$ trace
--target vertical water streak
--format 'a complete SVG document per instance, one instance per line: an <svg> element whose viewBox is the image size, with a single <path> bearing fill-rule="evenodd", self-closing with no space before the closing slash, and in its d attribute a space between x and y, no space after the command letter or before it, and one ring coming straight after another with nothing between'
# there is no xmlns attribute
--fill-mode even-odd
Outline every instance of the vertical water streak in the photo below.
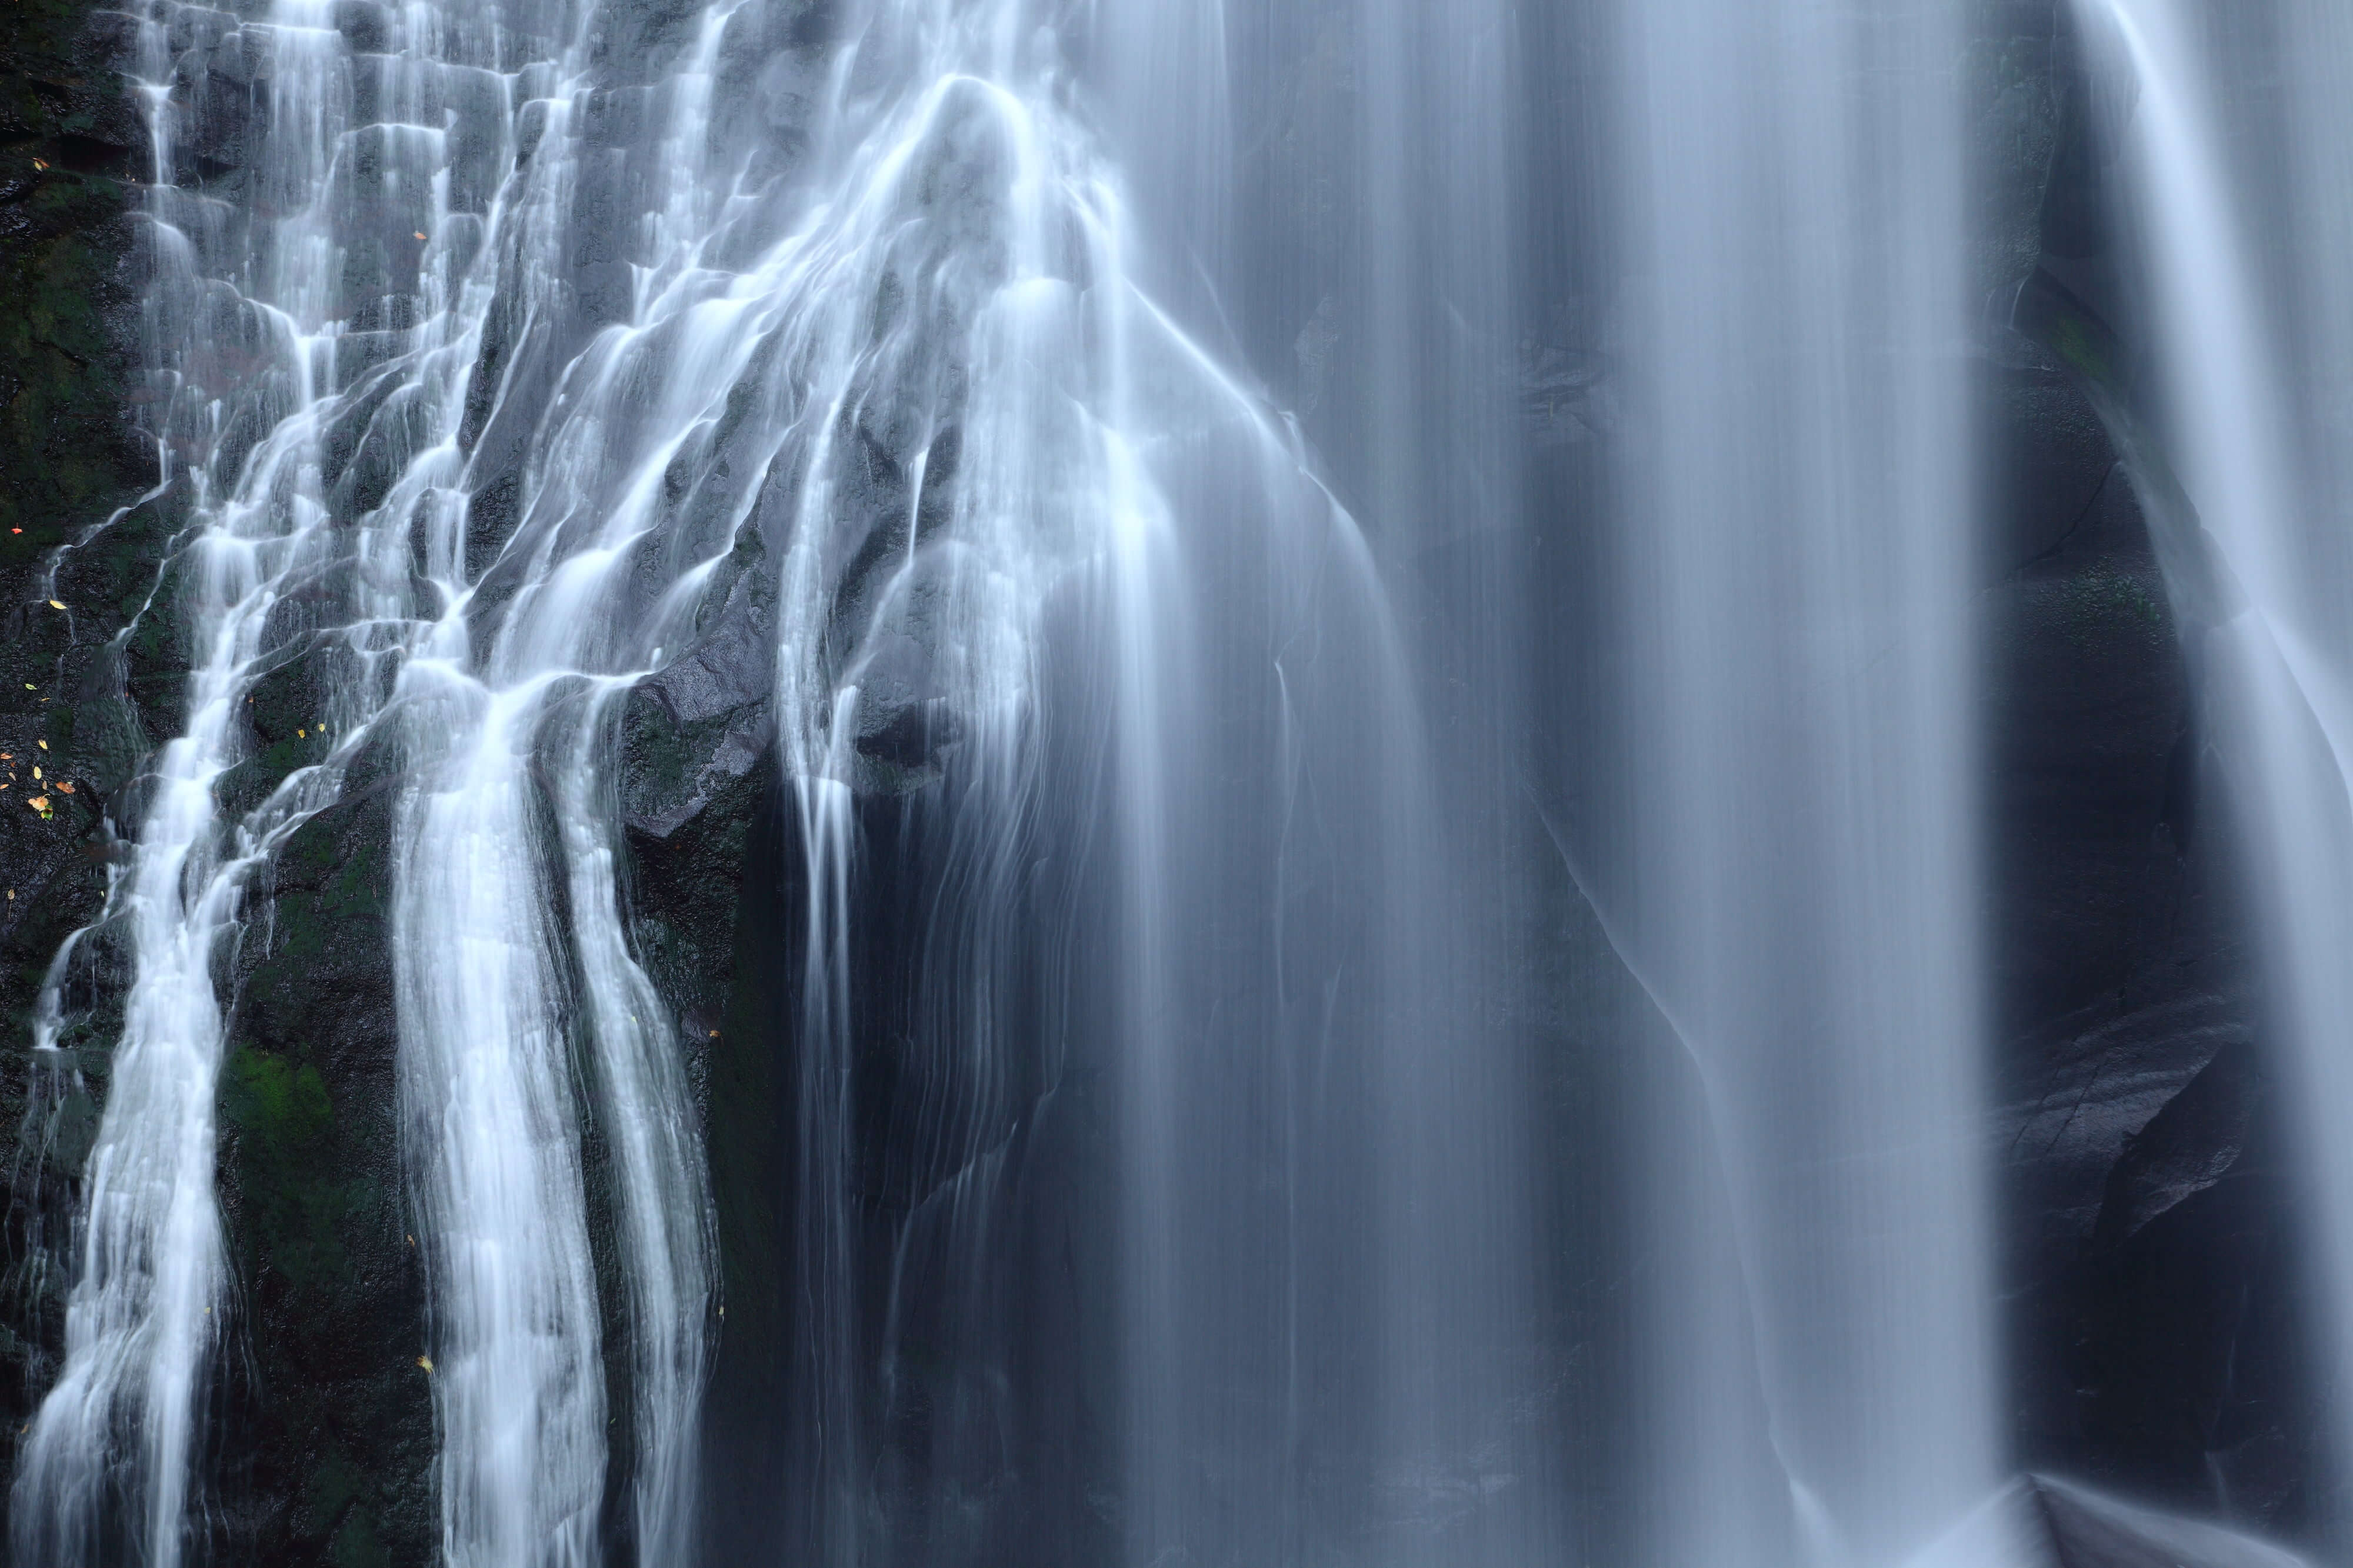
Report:
<svg viewBox="0 0 2353 1568"><path fill-rule="evenodd" d="M705 1315L713 1307L715 1244L709 1211L706 1166L698 1127L682 1111L692 1103L681 1057L664 1026L668 1007L629 951L622 918L615 807L608 774L612 729L605 710L624 689L607 684L580 717L575 748L559 776L557 809L562 826L574 949L594 1045L592 1063L605 1134L614 1156L631 1337L634 1536L638 1563L648 1568L691 1562L701 1394L708 1371L709 1336Z"/></svg>
<svg viewBox="0 0 2353 1568"><path fill-rule="evenodd" d="M1465 1455L1435 1469L1421 1355L1451 1332L1426 1299L1399 1314L1411 1331L1386 1345L1365 1291L1436 1273L1443 1248L1410 1245L1384 1268L1385 1228L1435 1237L1461 1194L1416 1163L1384 1185L1375 1142L1447 1045L1416 1026L1448 1010L1416 956L1434 856L1412 700L1369 558L1285 431L1145 297L1142 267L1124 190L1081 105L1070 42L1033 7L999 0L875 0L836 16L822 61L795 66L807 153L794 202L734 186L697 253L640 298L653 373L631 380L595 348L560 388L523 538L575 542L614 496L628 513L661 472L744 497L733 527L776 559L775 725L796 845L795 1058L790 1073L791 1548L823 1563L860 1562L921 1527L946 1562L1018 1525L972 1499L1018 1482L1019 1324L991 1298L1013 1170L1055 1102L1064 1065L1054 1016L1099 1020L1085 1065L1119 1094L1120 1355L1125 1555L1219 1554L1378 1522L1401 1559L1432 1520L1452 1529ZM1067 922L1104 919L1105 973L1066 974L1040 999L1041 955L1096 938ZM1206 71L1221 46L1207 17L1127 16L1170 31ZM614 431L676 435L621 487ZM1327 1430L1345 1502L1318 1500L1308 1452ZM1195 211L1217 173L1194 165L1162 210ZM933 1318L955 1323L955 1360L915 1335ZM1308 1177L1278 1204L1266 1178L1283 1168ZM727 147L713 177L759 163Z"/></svg>
<svg viewBox="0 0 2353 1568"><path fill-rule="evenodd" d="M402 1034L401 1080L432 1300L434 1391L442 1452L438 1469L444 1558L452 1564L575 1568L593 1562L606 1462L600 1343L561 984L542 841L525 765L542 681L509 692L480 693L453 673L444 702L425 701L415 688L441 673L421 659L405 668L402 682L429 724L447 725L455 743L401 813L395 920Z"/></svg>
<svg viewBox="0 0 2353 1568"><path fill-rule="evenodd" d="M698 1415L706 1367L714 1252L699 1131L691 1120L677 1024L630 952L622 918L610 757L614 706L693 609L712 565L659 533L653 482L702 408L696 382L715 340L693 337L669 398L644 411L618 402L615 389L676 336L628 321L594 332L554 384L557 405L582 405L522 462L520 523L487 567L470 569L471 512L461 504L435 514L424 555L444 609L402 671L399 691L417 781L399 815L394 918L406 1138L431 1293L444 1555L456 1564L593 1563L611 1457L583 1127L592 1121L610 1156L628 1342L631 1537L640 1563L682 1563L691 1550ZM578 117L596 100L588 82L538 75L562 96L533 102L535 145L492 209L478 250L491 269L475 309L501 315L506 366L478 428L539 425L538 412L513 400L548 393L533 364L571 326L560 279L583 183L597 177ZM672 149L697 143L707 121L710 18L672 90ZM650 216L639 238L671 269L692 241ZM641 549L676 574L647 605L629 593ZM471 455L514 461L503 441Z"/></svg>
<svg viewBox="0 0 2353 1568"><path fill-rule="evenodd" d="M1357 473L1367 532L1389 563L1428 721L1388 703L1378 763L1387 842L1383 1103L1376 1131L1382 1389L1377 1411L1386 1488L1430 1540L1393 1551L1398 1562L1506 1563L1561 1556L1572 1503L1561 1480L1563 1426L1593 1413L1570 1409L1537 1280L1546 1272L1533 1198L1559 1133L1525 1086L1561 1079L1505 997L1525 996L1526 845L1515 808L1527 772L1529 620L1560 613L1535 596L1521 382L1533 301L1522 297L1512 222L1521 182L1540 176L1521 163L1521 15L1489 0L1436 10L1399 0L1361 0L1349 9L1359 90L1352 170L1359 194L1353 328L1363 384L1341 442Z"/></svg>
<svg viewBox="0 0 2353 1568"><path fill-rule="evenodd" d="M1667 0L1622 10L1628 152L1619 190L1630 282L1624 340L1643 414L1622 471L1630 494L1620 594L1630 665L1626 784L1636 870L1625 929L1697 1058L1693 1111L1660 1124L1656 1194L1702 1193L1686 1171L1720 1163L1730 1205L1732 1259L1706 1259L1704 1203L1655 1215L1690 1271L1662 1289L1643 1373L1651 1562L1885 1563L1917 1547L1990 1492L2000 1472L1986 1182L1975 1133L1982 1105L1968 581L1971 562L1963 367L1963 174L1953 7ZM1761 1449L1742 1412L1759 1389L1767 1425Z"/></svg>

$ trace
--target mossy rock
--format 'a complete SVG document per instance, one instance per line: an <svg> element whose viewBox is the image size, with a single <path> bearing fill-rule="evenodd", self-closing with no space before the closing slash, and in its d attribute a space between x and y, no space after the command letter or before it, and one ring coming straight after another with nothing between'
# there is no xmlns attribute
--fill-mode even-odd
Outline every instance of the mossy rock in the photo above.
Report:
<svg viewBox="0 0 2353 1568"><path fill-rule="evenodd" d="M225 1425L222 1499L239 1560L320 1565L429 1563L438 1533L430 1383L426 1369L425 1279L406 1213L399 1146L397 1048L388 904L391 789L364 788L299 827L254 886L221 1086L222 1200L234 1253L238 1349Z"/></svg>
<svg viewBox="0 0 2353 1568"><path fill-rule="evenodd" d="M94 27L88 0L15 0L0 27L0 470L10 477L0 491L0 574L31 563L135 496L155 471L153 452L135 437L125 416L137 289L128 264L135 249L123 180L142 137L114 71L126 38L120 28Z"/></svg>
<svg viewBox="0 0 2353 1568"><path fill-rule="evenodd" d="M298 769L323 764L335 750L336 693L353 690L369 679L365 658L339 638L322 637L304 639L280 655L276 663L252 681L244 710L249 752L223 776L217 788L223 812L234 817L250 813Z"/></svg>

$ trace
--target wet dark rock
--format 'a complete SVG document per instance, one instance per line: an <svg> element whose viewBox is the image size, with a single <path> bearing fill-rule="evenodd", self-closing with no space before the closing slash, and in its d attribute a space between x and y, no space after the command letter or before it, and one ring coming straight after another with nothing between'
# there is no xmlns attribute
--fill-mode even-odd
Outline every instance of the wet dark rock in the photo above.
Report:
<svg viewBox="0 0 2353 1568"><path fill-rule="evenodd" d="M658 81L671 66L681 49L690 44L702 8L692 0L647 0L642 4L609 9L599 15L598 26L591 40L591 62L602 79L638 82Z"/></svg>
<svg viewBox="0 0 2353 1568"><path fill-rule="evenodd" d="M253 140L267 130L266 110L257 125L256 100L251 89L256 79L266 80L271 71L269 44L240 28L199 37L176 58L174 71L180 157L192 161L198 174L216 176L245 165Z"/></svg>
<svg viewBox="0 0 2353 1568"><path fill-rule="evenodd" d="M934 699L881 710L881 716L871 725L862 723L854 746L862 756L909 775L936 766L940 752L961 738L962 725L943 701Z"/></svg>
<svg viewBox="0 0 2353 1568"><path fill-rule="evenodd" d="M1602 356L1560 344L1524 345L1521 394L1528 433L1539 447L1574 445L1588 441L1612 429L1620 420L1609 363Z"/></svg>
<svg viewBox="0 0 2353 1568"><path fill-rule="evenodd" d="M1977 0L1963 79L1970 118L1969 135L1978 178L1977 208L1972 227L1979 248L1976 260L1979 289L1989 300L2000 298L2034 266L2042 249L2042 218L2045 184L2052 151L2062 134L2066 99L2063 85L2054 80L2053 61L2060 20L2051 0Z"/></svg>
<svg viewBox="0 0 2353 1568"><path fill-rule="evenodd" d="M935 1126L921 1108L953 1101L957 1041L927 1037L922 994L933 984L918 933L947 867L939 790L859 803L856 905L866 916L850 957L853 1006L863 1020L852 1045L848 1211L852 1355L898 1346L890 1366L865 1365L847 1437L866 1458L856 1482L878 1562L1015 1562L1074 1568L1117 1555L1118 1531L1117 1357L1113 1110L1102 1065L1071 1063L1047 1078L1028 1066L1003 1093L964 1093L992 1107L986 1125ZM727 939L710 972L729 977L709 1058L710 1142L728 1303L707 1411L706 1551L713 1562L794 1552L820 1537L829 1500L809 1485L824 1452L806 1418L817 1370L800 1271L811 1191L802 1140L818 1121L800 1025L808 891L790 789L771 782L744 839L740 873L704 890L740 889L738 902L705 899ZM641 869L717 825L706 811L660 847L632 838ZM977 1252L965 1244L975 1226L993 1241Z"/></svg>
<svg viewBox="0 0 2353 1568"><path fill-rule="evenodd" d="M2294 1267L2299 1211L2282 1135L2278 1087L2224 770L2203 732L2199 668L2184 649L2223 590L2201 573L2195 522L2132 410L2135 350L2103 288L2104 169L2088 142L2094 119L2117 108L2094 100L2070 27L2055 7L2011 5L2015 59L2041 56L2048 103L2023 121L1998 205L2032 215L2033 254L2005 252L1989 291L2024 301L1993 310L2021 331L1989 324L1984 426L1992 437L1989 694L1995 961L2005 1047L1999 1067L2016 1439L2027 1459L2176 1510L2296 1536L2329 1511L2316 1495L2321 1429ZM2089 1563L2168 1562L2083 1549Z"/></svg>
<svg viewBox="0 0 2353 1568"><path fill-rule="evenodd" d="M298 637L286 645L270 668L256 679L243 717L249 727L248 752L214 786L223 813L241 816L256 808L299 770L325 764L337 750L332 722L339 711L338 695L375 690L379 697L388 692L396 668L391 659L364 658L338 637Z"/></svg>
<svg viewBox="0 0 2353 1568"><path fill-rule="evenodd" d="M381 786L360 791L303 825L249 890L255 917L237 952L237 1002L229 1022L221 1086L221 1193L237 1281L220 1504L233 1559L297 1565L429 1562L440 1528L431 1470L435 1453L422 1267L410 1237L399 1152L397 1035L389 938L391 790Z"/></svg>
<svg viewBox="0 0 2353 1568"><path fill-rule="evenodd" d="M632 832L665 839L722 794L735 798L735 785L747 777L771 744L774 656L765 640L772 622L759 591L745 578L721 614L715 631L631 692L621 717L621 805L625 826Z"/></svg>
<svg viewBox="0 0 2353 1568"><path fill-rule="evenodd" d="M2094 1253L2111 1253L2126 1247L2152 1223L2197 1194L2212 1190L2241 1165L2248 1149L2253 1121L2266 1088L2253 1044L2234 1041L2213 1056L2187 1084L2126 1140L2109 1176L2092 1244Z"/></svg>
<svg viewBox="0 0 2353 1568"><path fill-rule="evenodd" d="M2258 985L2220 768L2197 732L2195 690L2131 481L2059 383L2031 368L2013 380L2019 472L2042 472L2009 519L2013 549L2032 548L1986 597L1993 644L1995 957L2009 1043L2000 1068L2017 1418L2024 1455L2175 1507L2293 1532L2310 1516L2305 1480L2317 1449L2290 1256L2295 1204L2277 1131Z"/></svg>
<svg viewBox="0 0 2353 1568"><path fill-rule="evenodd" d="M742 839L712 846L720 860L733 855L733 900L702 880L691 860L669 889L654 888L671 844L687 850L703 847L687 835L652 845L631 834L633 872L643 909L698 910L709 923L675 949L723 1013L704 1034L711 1042L702 1086L725 1313L719 1326L712 1383L705 1405L704 1544L710 1562L748 1561L776 1547L783 1511L775 1458L786 1437L787 1371L792 1347L787 1310L791 1141L784 1119L792 1052L790 949L802 892L781 875L789 825L773 776L744 820Z"/></svg>
<svg viewBox="0 0 2353 1568"><path fill-rule="evenodd" d="M598 260L585 263L576 268L573 279L580 321L589 326L628 322L636 306L636 269L626 260Z"/></svg>
<svg viewBox="0 0 2353 1568"><path fill-rule="evenodd" d="M390 46L394 21L391 8L378 0L337 0L332 10L332 26L343 34L350 48L356 53L384 53Z"/></svg>

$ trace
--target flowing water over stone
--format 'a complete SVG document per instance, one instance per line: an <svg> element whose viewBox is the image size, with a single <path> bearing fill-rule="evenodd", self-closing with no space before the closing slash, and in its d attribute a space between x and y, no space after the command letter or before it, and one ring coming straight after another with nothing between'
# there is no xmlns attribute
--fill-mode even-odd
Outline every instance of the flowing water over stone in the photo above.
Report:
<svg viewBox="0 0 2353 1568"><path fill-rule="evenodd" d="M162 171L175 116L242 110L259 155L242 207L159 178L150 198L162 429L187 517L175 611L197 672L110 918L136 970L100 1142L68 1359L18 1481L18 1550L33 1561L111 1561L107 1521L132 1500L138 1557L171 1563L206 1534L197 1443L222 1290L209 1112L223 1031L215 973L256 858L356 776L398 793L391 867L403 1130L430 1313L442 1555L470 1565L598 1561L609 1478L628 1476L628 1548L644 1563L683 1560L716 1296L705 1175L676 1018L632 953L617 865L618 748L632 695L778 756L804 890L797 948L790 1268L799 1308L784 1521L814 1561L864 1561L877 1444L868 1387L897 1388L911 1314L940 1314L981 1352L1007 1327L987 1273L1018 1146L1081 1050L1120 1103L1120 1291L1128 1556L1224 1555L1315 1529L1284 1456L1327 1425L1405 1497L1481 1482L1436 1477L1501 1391L1454 1347L1482 1321L1496 1262L1440 1226L1398 1225L1426 1184L1479 1183L1456 1159L1484 1088L1452 1044L1440 968L1406 916L1437 896L1440 860L1400 654L1363 546L1280 420L1137 291L1121 185L1087 127L1055 16L1020 5L890 0L838 13L759 1L686 17L289 4L262 18L167 7L146 22ZM857 1098L871 1095L869 857L911 879L892 1169L869 1173ZM253 803L226 784L255 749L240 712L269 672L300 658L320 671L304 763ZM920 1390L943 1487L1008 1417L1002 1389ZM1312 1363L1330 1334L1385 1336L1411 1376L1332 1387ZM607 1200L625 1300L605 1310L592 1236ZM212 60L201 90L167 94L172 54L197 42ZM1451 1319L1401 1282L1451 1278ZM1385 1258L1334 1235L1368 1229L1403 1239ZM1324 1304L1369 1295L1389 1310L1327 1321Z"/></svg>
<svg viewBox="0 0 2353 1568"><path fill-rule="evenodd" d="M328 1560L537 1568L778 1562L839 1568L1508 1568L1584 1562L1684 1568L2012 1568L2109 1538L2271 1563L2264 1550L2048 1480L2008 1483L1987 1107L1990 1041L1973 362L2001 309L1974 300L1967 18L1934 0L162 0L113 15L153 147L139 201L145 366L136 402L161 483L47 568L142 518L172 535L153 594L103 657L163 732L113 811L105 910L50 965L24 1142L43 1162L78 1105L104 1101L68 1236L36 1238L72 1281L10 1496L12 1560L66 1568L242 1562L288 1516ZM2269 44L2200 51L2188 0L2080 0L2133 188L2155 382L2073 361L2134 479L2260 853L2321 1213L2315 1294L2353 1301L2337 1141L2353 849L2340 511L2353 317L2329 286L2352 233L2346 27L2320 0L2280 0ZM413 1392L417 1453L369 1434L409 1532L385 1550L337 1466L390 1400L299 1424L254 1350L289 1268L255 1287L253 1151L351 1089L258 1046L257 963L334 965L343 948L379 953L396 1196L305 1210L299 1266L417 1306L395 1342L337 1346ZM278 869L322 823L355 842L342 925L280 921ZM2019 326L2081 347L2082 302L2046 269L2019 297ZM2297 65L2259 116L2242 93L2269 47ZM2265 269L2253 223L2294 236ZM2312 326L2300 353L2266 298Z"/></svg>
<svg viewBox="0 0 2353 1568"><path fill-rule="evenodd" d="M263 171L275 218L246 225L220 204L156 180L147 217L156 279L151 304L166 478L180 484L189 529L158 593L188 668L185 732L164 748L137 794L143 804L135 852L111 889L106 935L127 950L132 973L98 1149L91 1159L62 1376L41 1407L17 1479L12 1526L20 1560L77 1563L129 1552L160 1565L182 1561L208 1379L224 1310L222 1240L214 1193L215 1100L224 1025L214 970L240 918L244 879L295 823L333 796L348 749L334 743L370 706L365 680L316 717L318 762L259 792L236 776L251 748L243 709L256 676L325 619L353 620L385 604L348 565L322 489L319 455L339 346L329 326L328 240L334 148L348 92L340 44L315 16L292 16L248 42L268 56L269 111L290 126ZM183 12L152 18L139 31L158 175L173 168L174 116L165 98L165 68L188 31L235 34L233 16ZM40 1047L53 1050L58 1018L47 1005ZM345 601L321 617L314 603L331 595Z"/></svg>

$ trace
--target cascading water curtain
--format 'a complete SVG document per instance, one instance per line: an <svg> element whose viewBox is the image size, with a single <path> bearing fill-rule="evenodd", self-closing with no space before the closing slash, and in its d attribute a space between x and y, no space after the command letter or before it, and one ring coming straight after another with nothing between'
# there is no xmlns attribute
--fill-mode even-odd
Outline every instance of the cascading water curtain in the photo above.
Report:
<svg viewBox="0 0 2353 1568"><path fill-rule="evenodd" d="M1526 1540L1482 1522L1520 1430L1494 1226L1450 1226L1451 1205L1503 1205L1474 1150L1488 1101L1456 974L1418 926L1452 889L1405 662L1365 545L1282 424L1144 294L1120 182L1093 130L1078 8L997 0L743 1L694 13L284 0L264 19L164 5L145 24L159 170L148 215L170 483L185 528L145 623L180 637L194 670L182 734L161 753L104 927L133 974L96 1156L66 1365L26 1447L13 1516L22 1562L172 1563L205 1552L205 1388L230 1318L212 1171L226 952L246 876L357 769L392 790L391 931L407 1195L427 1288L440 1556L468 1568L684 1563L694 1550L700 1408L720 1321L709 1184L677 1020L639 963L624 913L617 739L635 691L729 689L765 714L800 900L791 990L788 1440L770 1462L796 1561L987 1560L1047 1530L1020 1508L1009 1433L1039 1418L1006 1282L1035 1226L1027 1162L1082 1099L1108 1194L1074 1229L1100 1259L1099 1411L1050 1444L1128 1500L1105 1514L1073 1479L1056 1501L1071 1561L1360 1553L1399 1563L1515 1561ZM240 710L262 676L301 662L317 689L322 746L259 802L225 786L252 747ZM175 124L237 112L252 160L241 196L181 190ZM1229 140L1213 130L1155 179L1205 211Z"/></svg>
<svg viewBox="0 0 2353 1568"><path fill-rule="evenodd" d="M1638 410L1620 460L1628 502L1619 615L1630 672L1624 790L1635 870L1617 926L1690 1052L1689 1108L1660 1124L1651 1183L1664 1267L1642 1368L1647 1562L1715 1565L1900 1562L1990 1494L2001 1473L1986 1152L1977 1145L1985 1032L1978 986L1967 397L1959 8L1906 1L1859 8L1805 0L1664 0L1623 7L1625 134L1618 199L1630 281L1625 344ZM1710 1201L1727 1212L1721 1234L1703 1222Z"/></svg>
<svg viewBox="0 0 2353 1568"><path fill-rule="evenodd" d="M798 851L790 1277L796 1287L786 1537L811 1561L982 1561L1010 1550L1214 1558L1331 1531L1293 1456L1324 1428L1345 1429L1347 1466L1398 1465L1411 1366L1388 1386L1335 1388L1317 1342L1372 1330L1335 1304L1377 1281L1370 1248L1333 1241L1333 1226L1371 1225L1370 1100L1406 1076L1397 1053L1443 1050L1406 932L1360 917L1432 886L1411 702L1368 557L1286 434L1140 291L1122 189L1082 110L1070 45L1034 6L877 5L845 21L812 145L824 161L809 205L759 259L744 371L774 445L759 457L783 578L776 718ZM1023 1308L1007 1298L1047 1128L1067 1115L1073 1074L1115 1100L1117 1204L1088 1223L1114 1234L1116 1407L1093 1432L1124 1459L1105 1479L1127 1499L1113 1524L1065 1492L1023 1505L1024 1472L1089 1439L1040 1409L1042 1373L1022 1372Z"/></svg>

